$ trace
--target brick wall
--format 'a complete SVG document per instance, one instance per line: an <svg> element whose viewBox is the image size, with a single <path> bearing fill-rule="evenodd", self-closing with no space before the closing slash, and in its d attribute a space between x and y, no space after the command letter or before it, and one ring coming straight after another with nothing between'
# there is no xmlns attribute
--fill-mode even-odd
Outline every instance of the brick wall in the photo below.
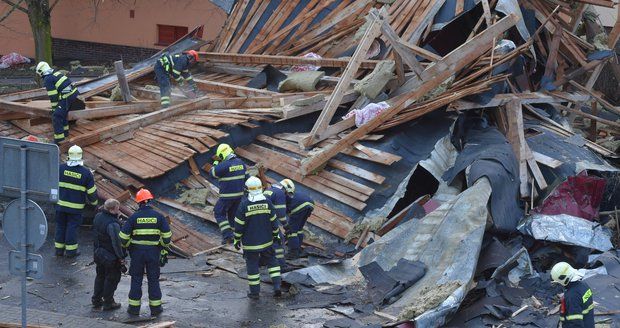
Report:
<svg viewBox="0 0 620 328"><path fill-rule="evenodd" d="M118 45L90 42L53 38L52 45L53 58L56 60L74 60L97 61L104 61L111 62L122 59L126 63L138 62L151 56L156 53L159 49L153 49Z"/></svg>

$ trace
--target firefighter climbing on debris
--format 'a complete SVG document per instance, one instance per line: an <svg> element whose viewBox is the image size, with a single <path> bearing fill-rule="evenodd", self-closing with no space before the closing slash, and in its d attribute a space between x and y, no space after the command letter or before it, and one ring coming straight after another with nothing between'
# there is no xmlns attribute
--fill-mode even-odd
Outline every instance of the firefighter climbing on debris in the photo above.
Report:
<svg viewBox="0 0 620 328"><path fill-rule="evenodd" d="M241 159L236 156L232 148L227 144L220 144L216 151L216 156L217 160L214 162L210 172L213 177L219 180L219 198L214 208L214 214L222 234L222 244L230 244L233 240L233 233L232 228L234 225L234 218L241 199L243 195L244 186L244 182L246 178L246 166Z"/></svg>
<svg viewBox="0 0 620 328"><path fill-rule="evenodd" d="M289 179L285 179L280 182L286 192L286 210L289 217L288 224L284 226L287 239L288 248L287 259L295 259L301 256L301 247L304 237L303 228L307 220L310 216L314 208L314 201L307 195L301 191L297 191L293 182Z"/></svg>
<svg viewBox="0 0 620 328"><path fill-rule="evenodd" d="M36 72L42 79L51 103L52 115L52 122L54 134L54 142L57 144L69 137L69 126L67 118L68 113L74 105L79 94L78 90L74 85L72 81L60 71L54 71L47 62L41 61L36 66Z"/></svg>
<svg viewBox="0 0 620 328"><path fill-rule="evenodd" d="M169 78L170 74L180 86L185 95L191 98L194 98L201 95L191 74L189 71L190 66L194 64L198 61L198 53L194 50L189 50L187 53L170 55L166 53L161 56L156 62L154 66L154 70L157 82L160 88L160 99L162 108L166 108L170 105L171 85Z"/></svg>
<svg viewBox="0 0 620 328"><path fill-rule="evenodd" d="M248 194L241 201L234 220L234 247L238 250L242 248L246 263L250 291L247 297L258 300L260 289L260 278L259 265L261 261L267 264L269 276L271 277L274 287L274 296L279 297L281 293L280 288L281 283L280 268L276 259L273 244L280 241L279 226L276 216L276 211L271 202L263 193L261 180L256 177L250 177L245 183Z"/></svg>
<svg viewBox="0 0 620 328"><path fill-rule="evenodd" d="M97 205L98 201L97 194L97 190L93 176L90 170L83 166L83 162L82 158L83 154L81 147L74 145L68 149L68 160L65 164L61 164L59 168L59 193L55 216L56 222L55 245L55 252L56 256L61 256L74 257L79 255L78 249L77 230L82 222L82 212L87 203L93 205Z"/></svg>
<svg viewBox="0 0 620 328"><path fill-rule="evenodd" d="M560 311L560 319L563 328L579 327L580 328L594 328L594 306L592 290L585 282L581 281L581 278L575 269L569 264L565 262L559 262L552 267L551 272L551 277L554 283L557 283L565 287L565 291L561 300Z"/></svg>
<svg viewBox="0 0 620 328"><path fill-rule="evenodd" d="M129 272L131 276L131 285L129 293L129 304L127 312L132 315L139 315L141 306L142 288L142 282L145 270L147 275L150 312L154 316L163 312L161 299L162 295L159 282L160 270L167 262L168 247L171 241L172 232L166 219L158 212L153 209L149 203L154 197L148 189L140 189L136 194L136 201L140 207L127 221L122 228L119 234L124 247L128 248L131 260Z"/></svg>

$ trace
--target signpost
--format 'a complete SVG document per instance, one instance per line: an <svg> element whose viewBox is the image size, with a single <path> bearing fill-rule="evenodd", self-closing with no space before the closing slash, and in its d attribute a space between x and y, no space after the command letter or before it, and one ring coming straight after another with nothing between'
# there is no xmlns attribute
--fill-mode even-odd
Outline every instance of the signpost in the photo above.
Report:
<svg viewBox="0 0 620 328"><path fill-rule="evenodd" d="M0 137L0 195L10 197L20 197L9 203L2 219L6 239L16 250L9 252L9 261L10 273L22 277L21 295L22 315L22 327L27 328L27 289L26 282L28 277L35 278L42 278L42 257L38 254L31 253L41 248L47 234L47 223L45 215L39 206L29 198L44 201L56 202L58 198L58 178L59 148L53 144L40 143Z"/></svg>

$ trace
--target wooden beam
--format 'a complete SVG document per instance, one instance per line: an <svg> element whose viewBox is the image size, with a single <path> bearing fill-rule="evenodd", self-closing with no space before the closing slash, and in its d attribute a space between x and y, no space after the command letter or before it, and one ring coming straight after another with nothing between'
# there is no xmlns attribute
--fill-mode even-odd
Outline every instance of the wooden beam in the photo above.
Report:
<svg viewBox="0 0 620 328"><path fill-rule="evenodd" d="M423 70L423 67L418 63L417 59L413 53L406 47L402 43L402 41L396 32L392 28L387 20L384 20L381 25L381 31L388 41L392 46L394 50L400 57L405 64L410 67L415 74L419 77Z"/></svg>
<svg viewBox="0 0 620 328"><path fill-rule="evenodd" d="M409 107L420 97L433 90L453 74L478 58L492 47L492 40L508 29L516 24L519 18L512 14L503 18L489 28L477 35L473 39L457 48L437 62L426 69L422 74L422 79L424 83L413 88L409 88L407 92L389 101L391 107L381 113L364 125L354 130L334 144L325 148L313 156L303 161L300 169L303 175L309 174L343 150L396 115L403 109Z"/></svg>
<svg viewBox="0 0 620 328"><path fill-rule="evenodd" d="M620 5L617 5L618 9L617 7L618 12L616 16L616 22L613 27L608 36L608 47L611 49L615 49L615 45L617 44L618 40L620 37L620 20L617 19L620 15Z"/></svg>
<svg viewBox="0 0 620 328"><path fill-rule="evenodd" d="M440 60L441 58L440 56L425 49L409 43L405 42L401 39L401 42L400 42L403 46L407 48L415 54L428 60L432 62L434 62Z"/></svg>
<svg viewBox="0 0 620 328"><path fill-rule="evenodd" d="M353 79L375 38L379 36L383 19L375 15L367 28L349 63L345 69L337 85L318 118L308 136L302 140L301 145L308 147L322 141L317 137L320 133L325 131L329 124L345 93L350 87L349 81Z"/></svg>
<svg viewBox="0 0 620 328"><path fill-rule="evenodd" d="M508 123L508 130L506 136L513 149L513 151L517 159L519 168L520 188L520 193L521 197L527 197L529 194L529 180L527 168L527 159L525 145L525 140L523 126L522 105L518 99L514 99L505 105L505 109L507 113Z"/></svg>
<svg viewBox="0 0 620 328"><path fill-rule="evenodd" d="M124 101L129 103L132 99L132 97L129 88L128 82L125 73L122 60L114 61L114 65L118 82L119 82L119 87Z"/></svg>
<svg viewBox="0 0 620 328"><path fill-rule="evenodd" d="M243 54L236 54L209 52L199 52L200 56L199 61L218 63L227 63L261 65L269 64L277 66L310 65L324 67L345 68L349 63L351 59L322 58L321 59L290 56L261 55ZM361 60L360 64L360 68L367 69L373 69L379 61L375 60Z"/></svg>
<svg viewBox="0 0 620 328"><path fill-rule="evenodd" d="M131 104L96 108L77 111L70 111L67 118L71 121L82 119L96 119L108 117L112 117L122 115L135 114L149 112L160 108L160 104L153 102L136 102Z"/></svg>
<svg viewBox="0 0 620 328"><path fill-rule="evenodd" d="M83 147L129 131L155 123L170 117L183 114L193 110L202 109L210 107L211 100L207 95L182 104L176 105L150 113L136 117L120 123L109 125L82 135L71 138L68 142L65 142L65 147L67 144L74 145L79 145Z"/></svg>
<svg viewBox="0 0 620 328"><path fill-rule="evenodd" d="M571 102L586 101L591 97L584 94L576 93L558 92L563 97L557 97L553 94L549 94L540 92L533 92L531 93L509 94L496 94L491 100L485 104L481 104L464 100L459 100L452 103L450 105L449 111L457 110L456 111L472 109L495 107L505 105L516 97L520 100L522 104L543 103L555 103L566 102L566 99L571 99Z"/></svg>
<svg viewBox="0 0 620 328"><path fill-rule="evenodd" d="M588 118L595 121L600 122L607 125L617 127L615 128L620 128L620 123L613 121L608 120L591 114L580 111L580 110L567 107L560 104L554 104L555 107L561 110L563 110L574 114L580 116Z"/></svg>
<svg viewBox="0 0 620 328"><path fill-rule="evenodd" d="M578 89L582 91L586 92L599 102L602 106L610 111L620 115L620 110L618 107L614 106L589 89L571 80L569 83Z"/></svg>
<svg viewBox="0 0 620 328"><path fill-rule="evenodd" d="M431 24L436 15L445 2L445 0L436 0L431 2L431 5L428 6L422 14L421 14L423 18L413 31L410 38L409 37L408 43L415 45L419 43L420 39L426 28L430 24Z"/></svg>
<svg viewBox="0 0 620 328"><path fill-rule="evenodd" d="M113 88L118 82L117 78L111 81L94 88L86 90L83 88L78 87L80 90L80 97L83 101L90 97ZM150 65L143 68L130 73L126 75L126 79L128 83L143 76L153 71L153 67L154 66Z"/></svg>
<svg viewBox="0 0 620 328"><path fill-rule="evenodd" d="M299 106L290 104L283 107L282 111L283 119L288 119L304 115L318 111L322 110L325 106L328 100L324 99L315 103L304 106ZM348 90L342 97L339 104L340 105L352 102L359 97L359 93L354 90Z"/></svg>
<svg viewBox="0 0 620 328"><path fill-rule="evenodd" d="M243 97L258 96L273 95L277 95L278 93L272 91L247 87L228 83L211 81L207 80L193 78L200 90L205 91L211 92L228 94Z"/></svg>
<svg viewBox="0 0 620 328"><path fill-rule="evenodd" d="M9 101L4 99L0 99L0 109L24 114L28 114L33 115L39 117L51 117L51 110L48 108L43 108L25 105L25 104Z"/></svg>
<svg viewBox="0 0 620 328"><path fill-rule="evenodd" d="M534 160L542 164L551 168L557 168L563 164L563 162L559 160L555 159L543 154L538 152L532 151L533 156Z"/></svg>

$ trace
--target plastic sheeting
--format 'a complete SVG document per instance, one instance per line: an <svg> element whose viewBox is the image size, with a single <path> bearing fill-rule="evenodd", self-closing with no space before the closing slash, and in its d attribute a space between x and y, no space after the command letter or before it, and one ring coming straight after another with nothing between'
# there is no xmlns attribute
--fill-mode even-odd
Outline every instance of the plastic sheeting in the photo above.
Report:
<svg viewBox="0 0 620 328"><path fill-rule="evenodd" d="M384 101L377 103L371 103L367 105L361 109L354 109L349 112L341 118L344 120L349 118L355 115L355 123L357 127L359 127L365 124L371 120L382 112L390 107L388 103Z"/></svg>
<svg viewBox="0 0 620 328"><path fill-rule="evenodd" d="M358 283L364 279L357 268L376 261L383 270L388 271L396 265L400 259L423 262L428 268L426 275L403 293L400 299L382 311L397 316L406 308L428 303L422 291L434 290L440 286L455 285L454 290L448 291L447 298L434 308L427 309L415 318L416 327L439 327L445 323L447 317L455 312L470 289L482 242L487 215L487 203L491 193L491 186L487 178L478 181L471 187L420 220L412 220L400 225L350 259L344 261L339 265L318 265L295 271L295 275L307 275L318 283L329 283L343 285ZM283 276L285 281L290 273Z"/></svg>
<svg viewBox="0 0 620 328"><path fill-rule="evenodd" d="M535 239L548 241L594 249L601 251L606 251L613 248L611 241L612 232L609 229L596 223L580 218L565 214L555 215L550 215L534 214L526 219L519 225L518 230L522 233L531 236Z"/></svg>
<svg viewBox="0 0 620 328"><path fill-rule="evenodd" d="M551 192L551 194L544 200L542 204L533 210L533 213L549 215L565 214L589 220L593 220L598 218L599 209L605 189L605 180L601 178L593 176L588 176L585 171L576 176L570 177Z"/></svg>
<svg viewBox="0 0 620 328"><path fill-rule="evenodd" d="M8 68L12 66L24 63L30 63L30 59L19 54L14 52L4 55L0 58L0 69L3 69Z"/></svg>

